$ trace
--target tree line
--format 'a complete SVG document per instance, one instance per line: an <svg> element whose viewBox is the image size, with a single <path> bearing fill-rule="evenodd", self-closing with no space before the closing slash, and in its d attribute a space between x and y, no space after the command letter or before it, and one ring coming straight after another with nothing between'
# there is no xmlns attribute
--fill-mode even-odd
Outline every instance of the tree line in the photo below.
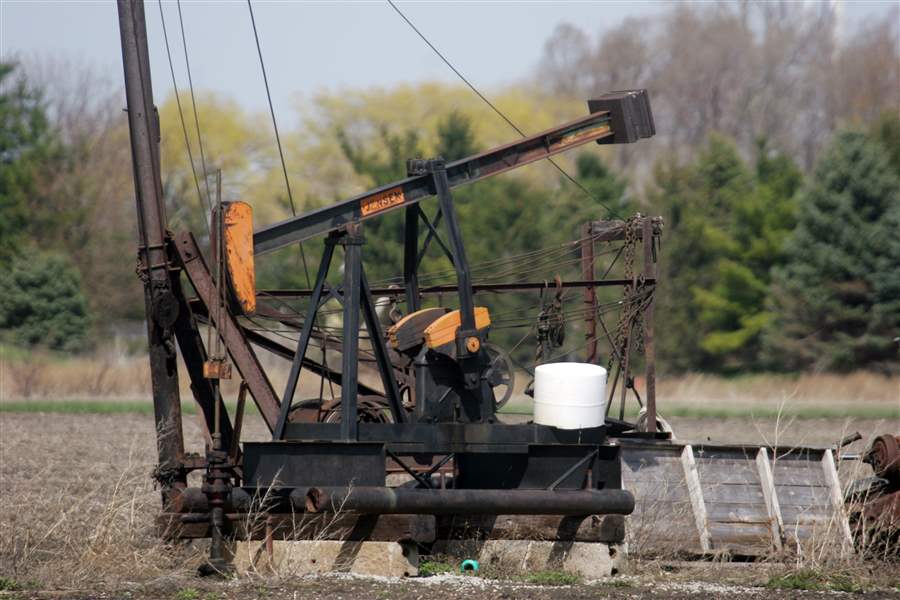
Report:
<svg viewBox="0 0 900 600"><path fill-rule="evenodd" d="M462 188L455 194L470 262L499 261L575 238L583 221L638 212L665 217L656 329L662 368L721 372L872 369L897 372L900 329L900 96L896 22L867 24L837 45L832 14L821 6L770 3L717 6L708 10L681 4L653 20L628 20L595 41L574 26L561 26L547 43L535 80L493 92L495 104L531 132L583 114L583 99L604 90L649 87L659 135L630 147L592 147L560 161L590 193L586 195L544 164ZM89 68L50 61L0 67L0 342L72 352L101 344L110 324L144 317L140 286L134 274L136 242L129 148L120 87ZM296 210L316 208L405 175L405 159L440 155L452 160L515 138L514 134L462 86L425 83L347 93L322 92L300 109L299 125L283 134ZM259 225L290 216L291 209L265 115L244 111L228 98L201 92L197 100L209 172L222 169L225 198L250 201ZM185 136L197 155L197 131L181 126L174 96L161 102L163 184L172 230L191 228L205 243L209 200L188 163ZM401 217L390 215L367 223L365 256L370 279L388 282L402 271ZM260 286L293 287L307 285L295 250L261 257L258 266ZM492 314L538 313L542 298L492 297ZM446 269L446 263L436 249L422 261L425 273ZM507 348L517 345L519 333L498 328L493 338ZM306 245L308 269L315 269L319 247ZM578 271L570 255L557 268L567 276ZM190 100L182 98L188 124L194 122Z"/></svg>

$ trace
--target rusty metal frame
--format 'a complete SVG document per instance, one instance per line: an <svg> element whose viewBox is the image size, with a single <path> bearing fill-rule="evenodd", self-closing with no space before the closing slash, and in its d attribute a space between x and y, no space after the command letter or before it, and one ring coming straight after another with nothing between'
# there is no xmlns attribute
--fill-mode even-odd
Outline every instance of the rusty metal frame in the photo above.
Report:
<svg viewBox="0 0 900 600"><path fill-rule="evenodd" d="M642 250L642 264L641 281L645 284L657 285L658 279L658 249L663 227L662 218L644 216L631 221L592 221L582 224L581 259L583 280L593 280L595 276L595 243L626 240L626 228L632 222L634 238L640 241ZM651 292L650 298L643 310L645 374L646 388L646 415L647 433L654 433L657 415L656 392L656 369L654 331L655 295ZM598 359L597 348L598 303L595 286L589 285L584 288L583 301L587 310L585 314L586 362L596 363ZM614 391L620 377L625 381L629 378L632 329L628 327L624 356L617 356L617 350L613 348L613 364L617 367L610 387ZM615 285L632 286L636 283L637 274L634 279L605 280ZM624 409L626 387L623 383L621 392ZM608 335L604 325L604 332Z"/></svg>

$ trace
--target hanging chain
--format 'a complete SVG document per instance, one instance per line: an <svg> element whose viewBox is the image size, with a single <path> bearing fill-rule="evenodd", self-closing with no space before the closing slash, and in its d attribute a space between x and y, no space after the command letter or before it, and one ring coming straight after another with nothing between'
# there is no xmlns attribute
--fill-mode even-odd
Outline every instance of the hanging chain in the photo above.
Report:
<svg viewBox="0 0 900 600"><path fill-rule="evenodd" d="M614 361L619 360L623 369L629 329L636 318L635 311L636 305L634 301L635 287L630 283L626 283L623 287L623 297L621 301L622 307L613 344L613 348L608 361L607 371L611 372ZM623 279L630 280L634 279L634 262L636 246L636 230L641 217L639 213L626 220L625 225L623 259Z"/></svg>
<svg viewBox="0 0 900 600"><path fill-rule="evenodd" d="M535 365L542 364L550 355L552 349L561 347L565 340L565 317L562 307L562 294L563 290L561 278L558 274L554 279L556 289L552 300L546 303L543 299L543 293L548 286L541 290L541 299L542 307L537 320L537 341L535 359Z"/></svg>

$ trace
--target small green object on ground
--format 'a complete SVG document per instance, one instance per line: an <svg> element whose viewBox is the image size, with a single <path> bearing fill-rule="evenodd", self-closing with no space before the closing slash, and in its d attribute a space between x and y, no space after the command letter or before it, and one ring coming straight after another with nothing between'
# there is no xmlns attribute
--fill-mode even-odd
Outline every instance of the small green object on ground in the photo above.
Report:
<svg viewBox="0 0 900 600"><path fill-rule="evenodd" d="M478 561L470 559L465 559L461 564L460 571L463 573L476 573L479 569L479 565Z"/></svg>

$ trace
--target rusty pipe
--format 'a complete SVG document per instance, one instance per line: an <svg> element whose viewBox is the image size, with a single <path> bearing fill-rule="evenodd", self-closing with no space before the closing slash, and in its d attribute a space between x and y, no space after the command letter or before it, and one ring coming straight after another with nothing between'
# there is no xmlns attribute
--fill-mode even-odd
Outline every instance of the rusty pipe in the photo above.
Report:
<svg viewBox="0 0 900 600"><path fill-rule="evenodd" d="M385 487L314 487L307 490L295 490L291 495L291 503L297 509L304 509L308 512L343 511L378 514L538 514L561 515L630 514L634 508L634 496L626 490L565 490L521 489L500 490L390 488Z"/></svg>

